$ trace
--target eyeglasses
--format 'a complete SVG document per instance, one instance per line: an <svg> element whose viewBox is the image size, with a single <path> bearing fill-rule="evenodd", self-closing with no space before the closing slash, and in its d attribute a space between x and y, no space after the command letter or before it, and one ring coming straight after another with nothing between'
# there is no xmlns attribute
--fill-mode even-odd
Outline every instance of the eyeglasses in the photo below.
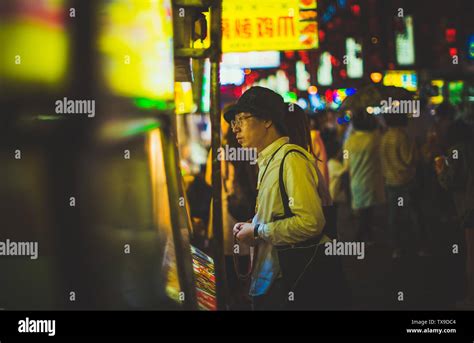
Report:
<svg viewBox="0 0 474 343"><path fill-rule="evenodd" d="M244 121L245 120L249 118L254 117L253 115L249 115L249 116L242 117L231 120L231 128L234 129L238 126L238 127L242 127L241 126Z"/></svg>

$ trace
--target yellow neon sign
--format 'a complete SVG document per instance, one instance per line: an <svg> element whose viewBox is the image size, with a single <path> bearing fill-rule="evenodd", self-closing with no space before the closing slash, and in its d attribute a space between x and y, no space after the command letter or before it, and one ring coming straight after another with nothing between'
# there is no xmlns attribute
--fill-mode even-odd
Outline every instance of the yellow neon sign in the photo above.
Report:
<svg viewBox="0 0 474 343"><path fill-rule="evenodd" d="M222 29L222 52L235 52L281 50L295 50L314 49L318 47L317 0L223 0Z"/></svg>
<svg viewBox="0 0 474 343"><path fill-rule="evenodd" d="M110 90L115 94L130 97L139 97L172 101L174 97L174 75L171 0L142 1L122 0L115 0L107 3L102 12L102 28L99 40L99 48L104 57L102 68L106 82Z"/></svg>

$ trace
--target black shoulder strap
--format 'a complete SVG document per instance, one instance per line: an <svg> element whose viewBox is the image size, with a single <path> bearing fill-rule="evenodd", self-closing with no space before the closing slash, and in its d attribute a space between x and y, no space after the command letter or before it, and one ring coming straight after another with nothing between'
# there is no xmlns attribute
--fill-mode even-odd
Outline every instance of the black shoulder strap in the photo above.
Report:
<svg viewBox="0 0 474 343"><path fill-rule="evenodd" d="M284 173L284 161L287 155L292 152L296 152L302 155L306 158L307 158L305 154L301 151L296 149L292 149L288 151L287 151L283 157L280 164L279 175L279 187L283 205L285 218L291 217L294 215L291 210L289 204L289 200L288 195L285 189L284 182L283 171Z"/></svg>

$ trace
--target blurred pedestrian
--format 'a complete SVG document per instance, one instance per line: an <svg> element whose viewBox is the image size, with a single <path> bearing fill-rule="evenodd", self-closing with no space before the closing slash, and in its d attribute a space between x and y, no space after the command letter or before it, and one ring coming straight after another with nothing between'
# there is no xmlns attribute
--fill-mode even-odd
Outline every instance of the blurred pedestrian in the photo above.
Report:
<svg viewBox="0 0 474 343"><path fill-rule="evenodd" d="M434 142L436 148L442 150L440 151L445 151L450 148L448 140L448 131L455 119L456 115L456 109L452 105L447 102L444 102L435 109L435 113L434 117L435 121L432 127L435 132L436 139Z"/></svg>
<svg viewBox="0 0 474 343"><path fill-rule="evenodd" d="M452 198L448 191L442 187L438 181L434 166L436 157L444 154L439 144L437 132L434 126L427 130L425 140L421 148L419 162L417 165L417 183L420 193L419 201L421 209L423 226L427 238L432 239L431 246L427 244L427 248L432 248L434 253L435 248L439 243L446 244L456 235L456 230L451 230L447 236L446 227L453 228L458 225L455 221L456 213L455 206Z"/></svg>
<svg viewBox="0 0 474 343"><path fill-rule="evenodd" d="M449 147L447 154L436 158L435 167L440 184L452 194L454 199L460 223L465 232L466 248L466 274L467 282L466 297L464 301L461 305L472 310L474 307L474 142L472 138L474 133L473 127L461 121L456 121L451 124L447 130L447 137L446 142Z"/></svg>
<svg viewBox="0 0 474 343"><path fill-rule="evenodd" d="M402 252L406 252L407 246L403 242L402 235L406 230L408 223L411 230L411 237L418 249L418 256L424 256L428 255L424 248L426 242L422 241L424 231L422 226L421 213L419 202L417 199L416 178L416 173L417 153L414 140L409 138L406 129L408 122L408 114L395 114L389 113L385 115L385 119L388 129L382 136L380 154L384 178L388 209L388 225L393 249L392 258L399 258Z"/></svg>
<svg viewBox="0 0 474 343"><path fill-rule="evenodd" d="M342 161L342 150L340 145L337 140L333 139L332 141L328 142L327 147L328 159L328 165L329 177L330 181L329 188L330 195L332 199L336 218L339 217L338 213L342 206L347 203L348 199L346 190L347 184L346 176L348 172L347 165L345 167ZM337 226L337 219L336 221L336 228Z"/></svg>
<svg viewBox="0 0 474 343"><path fill-rule="evenodd" d="M356 221L356 240L366 241L369 245L374 242L373 231L374 212L377 205L382 204L385 199L383 178L379 151L380 143L380 135L377 129L376 122L372 115L367 112L365 108L354 108L352 114L352 119L353 129L350 135L345 142L343 149L343 158L344 164L349 171L350 181L352 209L353 209Z"/></svg>
<svg viewBox="0 0 474 343"><path fill-rule="evenodd" d="M310 122L311 126L310 133L310 140L311 148L314 154L317 159L318 168L322 174L327 188L329 188L329 174L327 164L327 155L325 145L322 137L319 123L317 119L313 118Z"/></svg>
<svg viewBox="0 0 474 343"><path fill-rule="evenodd" d="M327 167L323 161L319 160L317 153L314 150L314 142L312 139L312 130L309 129L310 120L302 108L296 104L286 104L287 108L285 119L285 123L290 141L290 143L295 144L310 152L316 160L316 165L315 165L318 176L318 193L322 201L322 206L332 206L332 201L323 172ZM326 156L326 152L324 148L324 153L319 156Z"/></svg>
<svg viewBox="0 0 474 343"><path fill-rule="evenodd" d="M326 220L326 226L323 232L331 238L336 238L337 234L336 223L336 214L333 206L333 202L330 195L328 186L323 175L321 168L325 169L325 163L320 162L313 149L312 140L308 116L300 106L296 104L288 103L287 106L285 121L290 142L299 146L308 151L315 158L316 162L315 166L318 178L318 185L317 190L322 202L323 209Z"/></svg>

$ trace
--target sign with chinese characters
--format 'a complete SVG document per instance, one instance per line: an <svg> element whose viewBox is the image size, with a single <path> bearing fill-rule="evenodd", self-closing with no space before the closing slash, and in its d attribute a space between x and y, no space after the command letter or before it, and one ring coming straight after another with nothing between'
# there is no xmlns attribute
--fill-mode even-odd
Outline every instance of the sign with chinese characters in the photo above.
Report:
<svg viewBox="0 0 474 343"><path fill-rule="evenodd" d="M293 50L316 49L318 45L317 6L317 0L223 0L222 29L222 52L231 52L264 51L273 50Z"/></svg>

